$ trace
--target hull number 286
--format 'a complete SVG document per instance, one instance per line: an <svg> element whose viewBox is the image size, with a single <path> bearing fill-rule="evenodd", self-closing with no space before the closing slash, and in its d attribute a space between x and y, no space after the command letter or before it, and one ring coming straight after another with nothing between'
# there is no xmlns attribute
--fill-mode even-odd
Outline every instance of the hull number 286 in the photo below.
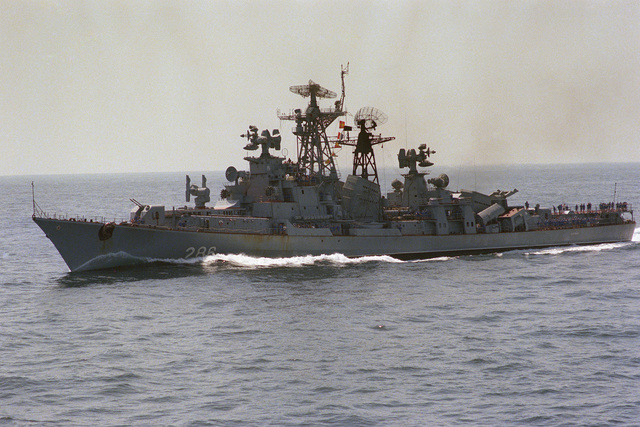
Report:
<svg viewBox="0 0 640 427"><path fill-rule="evenodd" d="M187 248L185 258L187 259L193 257L199 258L207 256L216 255L216 247L214 246L208 247L202 246L198 248L192 247Z"/></svg>

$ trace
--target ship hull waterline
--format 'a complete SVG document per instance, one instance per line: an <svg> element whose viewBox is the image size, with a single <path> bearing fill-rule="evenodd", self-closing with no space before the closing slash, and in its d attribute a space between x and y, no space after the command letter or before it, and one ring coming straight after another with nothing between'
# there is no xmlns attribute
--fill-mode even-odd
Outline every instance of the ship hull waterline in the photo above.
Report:
<svg viewBox="0 0 640 427"><path fill-rule="evenodd" d="M197 259L216 254L243 254L251 256L272 258L340 253L349 257L386 255L403 260L507 251L511 250L573 245L583 245L631 241L636 224L632 222L621 224L561 229L515 232L441 235L363 236L305 235L286 235L188 231L124 225L116 225L111 237L101 241L98 236L103 223L34 217L33 219L52 242L71 271L95 270L143 263L152 261Z"/></svg>

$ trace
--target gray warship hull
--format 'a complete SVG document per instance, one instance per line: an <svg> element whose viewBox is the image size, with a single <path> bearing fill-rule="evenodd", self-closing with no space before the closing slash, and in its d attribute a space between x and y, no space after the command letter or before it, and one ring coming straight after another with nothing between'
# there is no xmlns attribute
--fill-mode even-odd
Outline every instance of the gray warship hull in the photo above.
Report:
<svg viewBox="0 0 640 427"><path fill-rule="evenodd" d="M396 179L391 184L393 191L383 196L379 182L374 151L374 146L396 139L373 133L377 127L387 121L387 115L372 107L361 107L353 117L353 125L346 125L344 77L348 74L348 66L341 69L342 95L330 108L321 108L320 101L338 95L310 80L308 84L291 86L290 92L310 100L306 107L278 114L279 119L295 122L291 132L296 137L297 161L274 155L271 150L281 150L280 129L261 130L252 124L241 137L246 140L245 151L259 154L245 157L249 170L238 170L231 165L224 174L227 181L215 206L207 206L211 199L204 174L199 187L186 175L185 196L187 203L194 196L195 206L167 209L161 205L149 205L130 199L135 206L130 212L130 219L117 224L47 216L33 199L33 218L53 243L70 269L74 271L115 267L151 261L200 259L217 254L243 254L260 257L287 257L338 253L350 257L386 255L402 259L423 258L518 249L631 241L635 227L632 206L625 202L612 202L551 207L537 205L511 206L507 200L517 189L483 194L476 191L448 189L449 178L444 174L426 180L434 151L421 142L416 149L400 149L397 156L399 169L409 168L402 182ZM343 147L353 147L352 171L343 182L335 164L336 151ZM337 121L336 137L331 136L328 127Z"/></svg>
<svg viewBox="0 0 640 427"><path fill-rule="evenodd" d="M352 235L333 235L330 230L321 228L297 229L294 234L270 234L210 232L164 229L151 226L115 225L112 236L107 240L100 240L99 232L104 223L33 217L35 221L55 246L71 271L94 270L158 261L187 260L198 260L214 254L243 254L259 257L285 257L339 253L349 257L387 255L400 259L415 259L502 251L520 249L619 242L631 240L635 227L635 222L586 227L501 233L443 235L402 235L398 229L359 229Z"/></svg>

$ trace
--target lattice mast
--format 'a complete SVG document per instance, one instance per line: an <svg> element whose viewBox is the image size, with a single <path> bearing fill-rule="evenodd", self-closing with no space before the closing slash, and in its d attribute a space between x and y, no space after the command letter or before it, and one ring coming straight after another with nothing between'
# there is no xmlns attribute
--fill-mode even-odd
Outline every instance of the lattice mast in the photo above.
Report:
<svg viewBox="0 0 640 427"><path fill-rule="evenodd" d="M383 137L380 135L373 135L370 130L375 130L378 124L382 124L386 122L388 118L383 112L372 107L362 107L353 118L360 131L356 139L349 136L342 137L335 141L337 145L347 145L355 147L354 153L352 174L361 177L379 185L379 180L373 146L379 144L396 139L393 137ZM347 133L352 129L346 125L344 129Z"/></svg>
<svg viewBox="0 0 640 427"><path fill-rule="evenodd" d="M354 153L352 174L363 178L379 184L376 164L374 152L372 146L371 135L367 130L363 120L357 123L360 130L358 137L357 144Z"/></svg>
<svg viewBox="0 0 640 427"><path fill-rule="evenodd" d="M290 86L290 91L305 98L309 97L310 101L306 110L297 109L291 114L280 114L279 118L285 120L292 120L297 123L293 131L297 138L297 156L298 170L310 177L315 177L321 179L327 178L333 180L337 180L338 176L332 152L332 147L326 134L327 127L339 117L347 114L343 111L344 95L344 77L348 72L348 67L341 70L342 86L342 95L340 100L336 101L333 108L321 109L318 104L318 99L325 98L336 98L336 93L325 88L310 80L307 85Z"/></svg>

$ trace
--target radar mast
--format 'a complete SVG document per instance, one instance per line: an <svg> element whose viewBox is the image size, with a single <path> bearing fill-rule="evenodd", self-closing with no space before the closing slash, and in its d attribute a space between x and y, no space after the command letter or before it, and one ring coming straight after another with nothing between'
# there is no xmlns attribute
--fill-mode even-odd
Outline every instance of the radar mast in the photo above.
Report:
<svg viewBox="0 0 640 427"><path fill-rule="evenodd" d="M356 139L349 136L343 137L335 141L337 145L344 145L355 146L352 173L355 176L359 176L372 182L379 184L379 180L373 146L379 144L396 139L393 137L383 137L380 135L373 135L371 131L376 129L377 125L386 123L388 119L387 115L375 108L371 107L363 107L354 115L354 121L360 130ZM345 131L349 133L350 127L344 127Z"/></svg>
<svg viewBox="0 0 640 427"><path fill-rule="evenodd" d="M338 175L331 148L326 131L328 126L339 117L347 114L343 111L344 93L344 77L348 72L348 67L341 70L342 86L342 95L339 101L336 101L333 108L320 108L318 104L318 98L336 98L337 94L310 80L306 85L291 86L290 91L303 97L311 97L306 110L297 109L289 114L279 114L279 118L283 120L291 120L296 122L293 132L297 139L297 161L298 170L311 178L326 179L337 181Z"/></svg>

